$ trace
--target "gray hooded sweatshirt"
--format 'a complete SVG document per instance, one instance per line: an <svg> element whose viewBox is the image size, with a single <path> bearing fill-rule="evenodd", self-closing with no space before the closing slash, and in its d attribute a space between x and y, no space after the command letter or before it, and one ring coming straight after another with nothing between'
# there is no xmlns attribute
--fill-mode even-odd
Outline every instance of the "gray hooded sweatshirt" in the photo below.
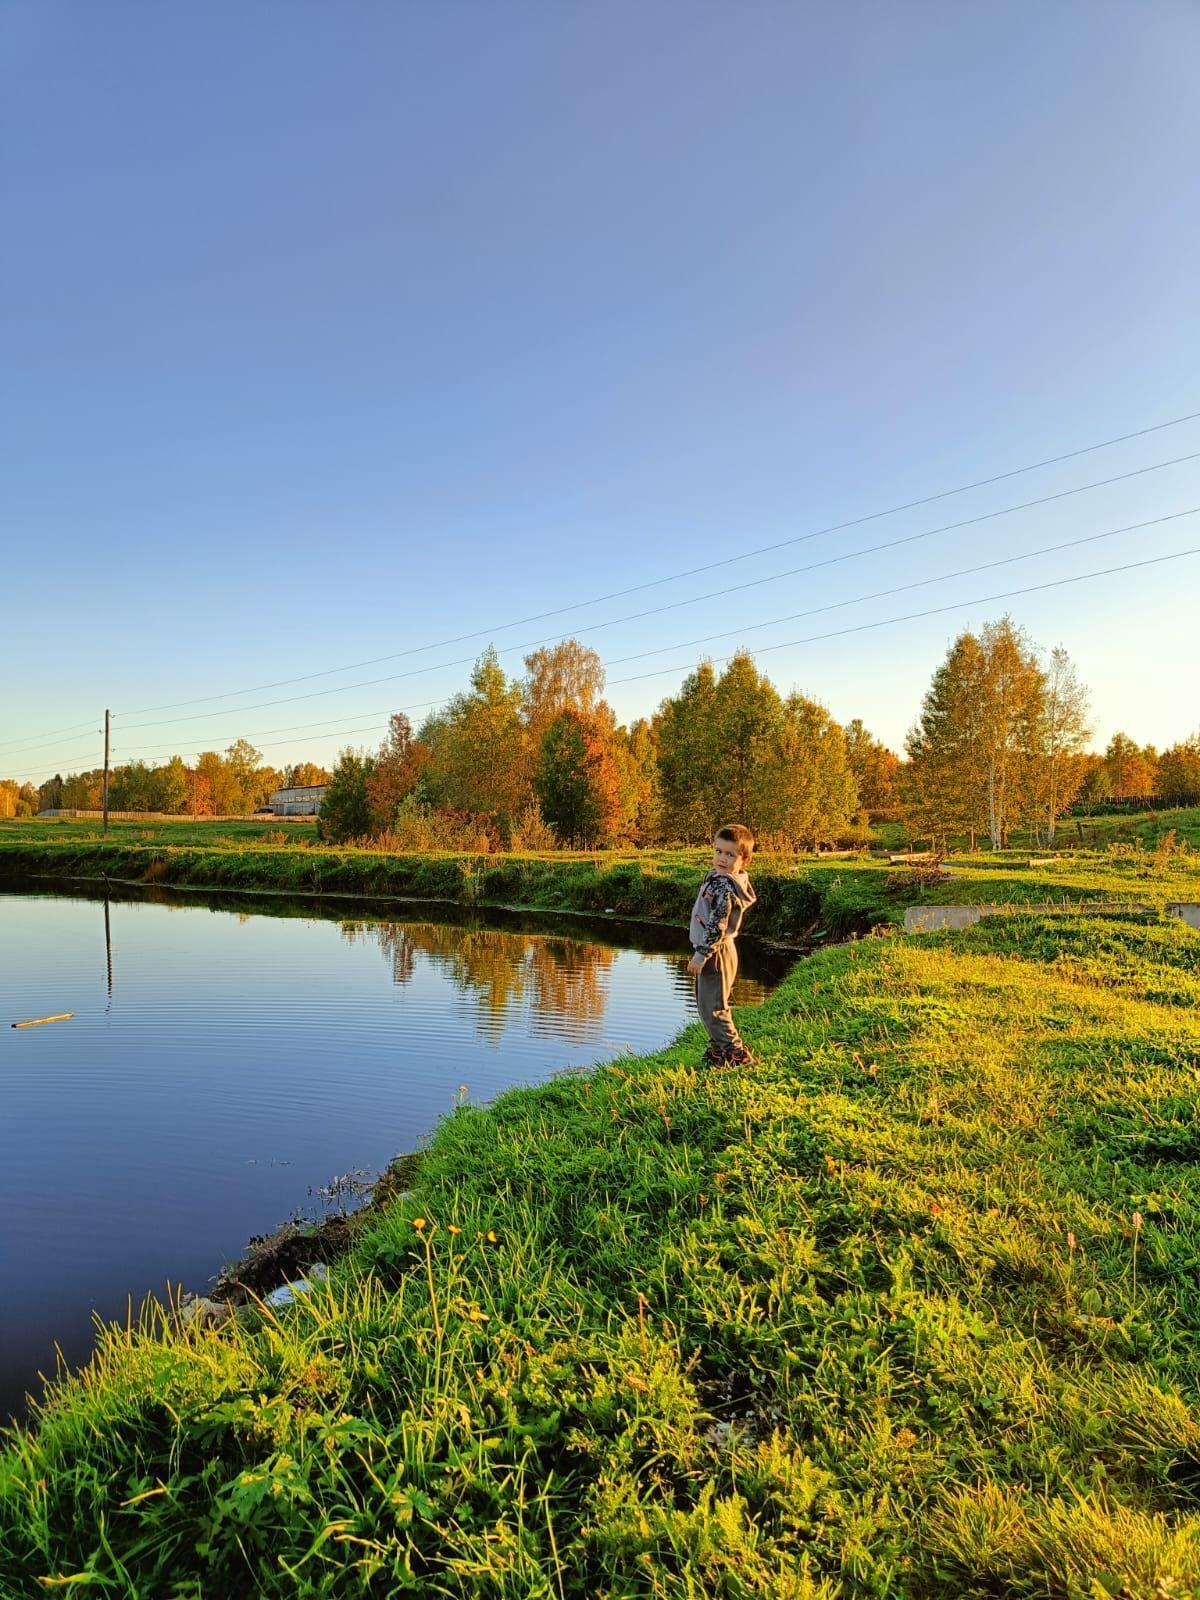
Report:
<svg viewBox="0 0 1200 1600"><path fill-rule="evenodd" d="M693 949L707 959L722 942L735 939L741 927L746 911L755 903L756 894L745 872L730 874L709 870L702 883L692 911L689 933Z"/></svg>

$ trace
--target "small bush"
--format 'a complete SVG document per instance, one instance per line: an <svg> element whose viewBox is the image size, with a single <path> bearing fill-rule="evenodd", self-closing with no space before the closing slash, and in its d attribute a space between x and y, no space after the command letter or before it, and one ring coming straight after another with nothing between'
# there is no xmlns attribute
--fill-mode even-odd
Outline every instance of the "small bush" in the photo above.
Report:
<svg viewBox="0 0 1200 1600"><path fill-rule="evenodd" d="M470 855L488 854L498 848L499 842L487 817L481 814L471 814L432 807L409 795L398 807L393 828L355 841L360 847L400 854L435 851L463 853Z"/></svg>
<svg viewBox="0 0 1200 1600"><path fill-rule="evenodd" d="M886 886L888 894L903 895L920 891L949 880L952 875L944 869L941 855L928 861L915 863L904 871L888 879Z"/></svg>
<svg viewBox="0 0 1200 1600"><path fill-rule="evenodd" d="M553 827L545 822L536 803L531 801L518 814L513 823L511 845L512 851L539 852L550 852L560 847L560 841Z"/></svg>
<svg viewBox="0 0 1200 1600"><path fill-rule="evenodd" d="M1119 860L1131 860L1140 861L1144 855L1144 849L1142 841L1140 837L1130 841L1114 841L1109 843L1106 848L1106 852L1110 859Z"/></svg>

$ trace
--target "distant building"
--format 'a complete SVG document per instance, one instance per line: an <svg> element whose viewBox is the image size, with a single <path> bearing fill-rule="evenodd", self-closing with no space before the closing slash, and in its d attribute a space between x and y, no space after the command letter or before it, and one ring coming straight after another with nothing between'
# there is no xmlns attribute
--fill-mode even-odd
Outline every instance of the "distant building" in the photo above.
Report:
<svg viewBox="0 0 1200 1600"><path fill-rule="evenodd" d="M269 806L274 813L281 816L296 815L315 815L319 813L322 800L326 792L326 784L283 788L269 794Z"/></svg>

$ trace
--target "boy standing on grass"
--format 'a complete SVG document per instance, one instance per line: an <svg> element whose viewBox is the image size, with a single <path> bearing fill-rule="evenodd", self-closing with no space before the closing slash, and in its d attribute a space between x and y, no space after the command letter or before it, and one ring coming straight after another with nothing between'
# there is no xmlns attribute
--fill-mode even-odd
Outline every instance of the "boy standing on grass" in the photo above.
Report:
<svg viewBox="0 0 1200 1600"><path fill-rule="evenodd" d="M704 1060L711 1065L746 1065L754 1062L735 1026L728 1004L738 966L736 939L746 912L757 898L746 873L753 852L754 838L749 829L740 823L721 827L714 836L712 869L705 875L693 908L689 930L694 953L687 969L696 976L697 1007L710 1041Z"/></svg>

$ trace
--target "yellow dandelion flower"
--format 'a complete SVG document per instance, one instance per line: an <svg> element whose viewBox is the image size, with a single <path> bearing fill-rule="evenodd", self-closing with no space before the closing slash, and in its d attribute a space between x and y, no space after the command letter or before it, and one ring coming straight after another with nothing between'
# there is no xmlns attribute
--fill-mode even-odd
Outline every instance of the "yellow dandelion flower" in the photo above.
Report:
<svg viewBox="0 0 1200 1600"><path fill-rule="evenodd" d="M461 1228L455 1225L448 1225L447 1231L452 1235L457 1235L461 1233Z"/></svg>
<svg viewBox="0 0 1200 1600"><path fill-rule="evenodd" d="M498 1237L494 1230L489 1229L486 1234L486 1238L487 1242L496 1243L498 1242Z"/></svg>
<svg viewBox="0 0 1200 1600"><path fill-rule="evenodd" d="M414 1228L420 1231L426 1226L426 1219L423 1217L414 1217L412 1221Z"/></svg>

